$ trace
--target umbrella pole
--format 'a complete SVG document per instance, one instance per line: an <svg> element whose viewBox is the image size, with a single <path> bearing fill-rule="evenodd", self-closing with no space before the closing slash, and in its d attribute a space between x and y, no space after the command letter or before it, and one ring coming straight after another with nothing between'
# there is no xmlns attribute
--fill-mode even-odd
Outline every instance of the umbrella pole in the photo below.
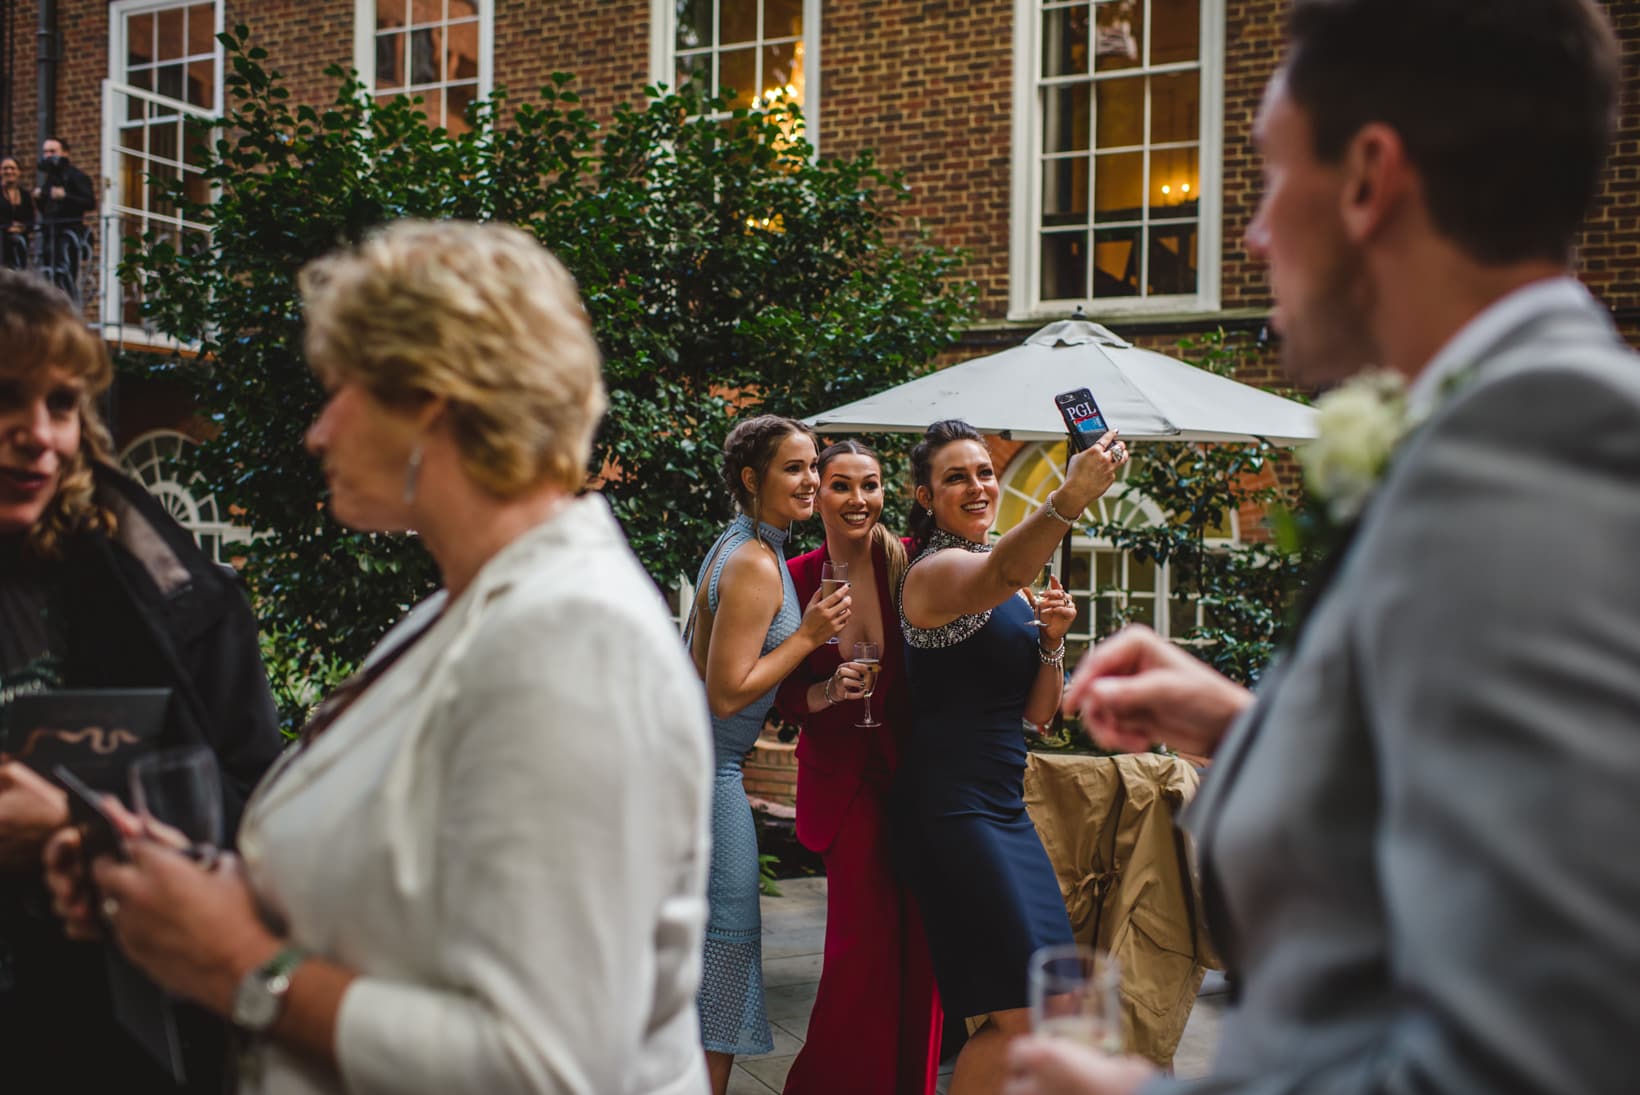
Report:
<svg viewBox="0 0 1640 1095"><path fill-rule="evenodd" d="M1061 542L1057 570L1061 583L1068 589L1069 574L1073 556L1073 543L1075 528L1074 524L1065 531ZM1051 733L1056 736L1064 731L1064 717L1061 710L1056 710L1051 724ZM1074 448L1067 438L1067 478L1069 473L1069 460L1074 454ZM1090 592L1090 635L1093 599ZM1093 580L1093 569L1090 564L1090 588ZM1077 520L1082 520L1080 513Z"/></svg>

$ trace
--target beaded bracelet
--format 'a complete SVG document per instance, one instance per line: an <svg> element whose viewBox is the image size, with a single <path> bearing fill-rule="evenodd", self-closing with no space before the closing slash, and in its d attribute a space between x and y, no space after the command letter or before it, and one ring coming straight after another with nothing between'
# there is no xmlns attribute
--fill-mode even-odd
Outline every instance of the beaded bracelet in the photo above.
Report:
<svg viewBox="0 0 1640 1095"><path fill-rule="evenodd" d="M1056 648L1052 651L1043 650L1039 645L1038 650L1038 655L1042 665L1048 665L1062 667L1064 663L1065 653L1065 643L1063 637Z"/></svg>
<svg viewBox="0 0 1640 1095"><path fill-rule="evenodd" d="M828 707L835 705L837 701L831 696L831 687L834 677L828 677L823 686L823 697Z"/></svg>

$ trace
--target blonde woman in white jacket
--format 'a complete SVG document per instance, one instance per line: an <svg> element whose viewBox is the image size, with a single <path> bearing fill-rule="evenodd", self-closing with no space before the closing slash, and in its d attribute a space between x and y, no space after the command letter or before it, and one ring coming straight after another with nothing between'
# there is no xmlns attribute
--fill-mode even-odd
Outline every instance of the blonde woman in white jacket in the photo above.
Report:
<svg viewBox="0 0 1640 1095"><path fill-rule="evenodd" d="M577 497L604 397L596 346L569 274L525 233L507 227L404 222L303 272L310 358L330 397L306 441L324 463L334 517L355 529L419 533L446 585L385 637L357 677L339 690L250 801L239 839L240 867L207 872L150 839L132 838L133 863L96 862L94 898L74 885L72 838L55 845L53 882L71 930L90 931L97 905L120 946L158 982L223 1014L256 1036L249 1090L271 1093L699 1093L706 1089L695 1004L704 915L710 752L704 697L659 598L599 495Z"/></svg>

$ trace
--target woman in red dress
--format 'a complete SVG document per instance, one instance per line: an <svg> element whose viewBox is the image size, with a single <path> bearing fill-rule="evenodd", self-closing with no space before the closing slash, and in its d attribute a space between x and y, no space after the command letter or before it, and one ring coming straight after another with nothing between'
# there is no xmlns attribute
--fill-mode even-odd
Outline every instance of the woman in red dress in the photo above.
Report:
<svg viewBox="0 0 1640 1095"><path fill-rule="evenodd" d="M788 1073L784 1095L931 1095L936 1085L942 1017L922 926L912 900L893 872L885 830L886 800L907 722L903 648L894 597L906 564L905 545L880 525L883 498L881 466L874 452L856 441L831 444L819 457L820 488L817 505L826 531L823 546L787 562L801 604L819 588L823 562L847 563L854 611L835 644L818 646L782 684L777 700L782 716L804 727L798 745L797 835L805 847L822 854L827 874L827 921L823 970L804 1046ZM875 642L881 651L880 672L869 703L880 726L860 727L865 668L851 660L854 642Z"/></svg>

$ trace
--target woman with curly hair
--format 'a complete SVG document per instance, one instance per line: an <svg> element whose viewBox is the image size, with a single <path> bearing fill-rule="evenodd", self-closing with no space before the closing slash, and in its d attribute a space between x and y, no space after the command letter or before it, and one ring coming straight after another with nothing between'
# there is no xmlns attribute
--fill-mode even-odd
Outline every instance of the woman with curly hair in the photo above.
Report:
<svg viewBox="0 0 1640 1095"><path fill-rule="evenodd" d="M140 486L116 471L95 401L113 378L107 349L61 292L37 277L0 269L0 575L0 726L14 697L64 688L164 687L174 694L163 745L205 743L215 751L222 772L225 816L231 833L249 793L281 747L276 714L258 652L255 621L235 581L200 552L193 541ZM7 1047L2 1075L9 1089L164 1092L177 1090L111 1018L106 973L100 948L67 943L49 909L38 868L48 835L68 821L64 792L17 761L0 764L0 1043ZM192 1090L216 1091L222 1075L225 1027L200 1011L179 1016Z"/></svg>
<svg viewBox="0 0 1640 1095"><path fill-rule="evenodd" d="M782 680L814 650L845 627L851 604L847 586L824 598L818 589L802 610L781 550L793 523L813 516L817 489L817 447L812 433L799 422L775 415L761 415L739 422L725 439L722 475L739 511L708 552L697 579L697 600L685 638L704 682L712 718L715 759L707 925L699 1006L707 1063L715 1095L726 1092L735 1055L770 1053L773 1045L763 995L756 831L742 784L742 759L756 740Z"/></svg>

